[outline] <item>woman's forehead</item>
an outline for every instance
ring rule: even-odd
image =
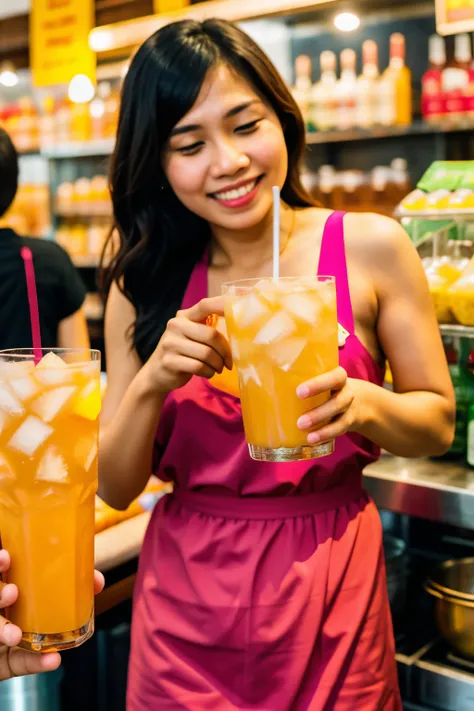
[[[212,116],[218,113],[225,115],[227,111],[240,104],[254,101],[260,98],[249,82],[236,71],[224,64],[220,64],[208,71],[195,103],[183,118],[183,122],[200,122],[208,116]]]

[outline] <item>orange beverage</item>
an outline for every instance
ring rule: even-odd
[[[47,353],[35,366],[33,350],[0,351],[0,533],[3,547],[11,554],[11,566],[6,580],[17,585],[20,593],[18,600],[7,612],[8,619],[23,630],[22,647],[37,652],[66,649],[80,645],[93,634],[94,616],[93,582],[94,566],[94,514],[98,477],[98,417],[100,409],[100,355],[98,351],[80,350],[59,350]]]
[[[264,461],[293,461],[325,456],[334,452],[334,442],[312,445],[307,443],[307,433],[297,427],[298,417],[329,400],[329,392],[303,400],[296,395],[297,387],[307,380],[336,368],[338,364],[338,332],[335,281],[334,277],[292,277],[278,279],[255,279],[232,282],[223,285],[226,325],[234,361],[237,368],[244,426],[251,458]]]

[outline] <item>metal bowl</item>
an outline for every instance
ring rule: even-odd
[[[434,570],[428,579],[427,583],[431,587],[450,597],[459,598],[466,601],[474,602],[474,557],[470,557],[456,560],[449,560],[443,563]]]
[[[435,613],[437,625],[440,632],[456,653],[467,659],[474,660],[474,558],[466,558],[464,559],[447,561],[437,568],[425,585],[425,590],[435,598]]]

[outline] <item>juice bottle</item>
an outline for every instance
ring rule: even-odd
[[[470,35],[463,33],[455,36],[455,48],[454,57],[442,71],[442,86],[445,97],[446,115],[446,120],[450,123],[457,124],[463,121],[467,117],[468,109],[468,103],[467,99],[471,74],[472,52]]]
[[[336,71],[337,59],[335,53],[331,51],[323,51],[320,56],[321,77],[319,82],[314,86],[312,94],[312,101],[313,113],[312,120],[315,126],[318,130],[325,131],[335,128],[337,123],[336,114]]]
[[[357,125],[363,128],[368,128],[374,125],[378,120],[378,105],[379,101],[378,90],[379,77],[378,62],[378,48],[376,42],[372,40],[367,40],[363,43],[362,50],[362,54],[363,66],[361,75],[357,78],[357,98],[356,107]]]
[[[311,106],[312,84],[311,76],[312,72],[312,65],[310,57],[306,55],[299,55],[295,61],[295,84],[292,90],[293,96],[301,111],[306,128],[310,130],[314,129],[311,119]]]
[[[356,125],[356,107],[357,87],[356,64],[356,53],[351,49],[344,49],[340,54],[341,76],[336,86],[336,127],[341,130],[346,130],[352,128]]]
[[[405,38],[403,34],[399,33],[393,33],[390,38],[390,60],[389,65],[382,76],[382,82],[387,81],[393,83],[395,98],[395,119],[394,123],[397,125],[410,125],[412,121],[412,96],[411,73],[410,69],[405,65]]]
[[[446,63],[446,50],[444,38],[435,34],[430,37],[429,42],[429,67],[422,78],[422,104],[421,106],[423,118],[428,122],[433,123],[439,123],[443,116],[446,110],[442,86],[442,73]]]

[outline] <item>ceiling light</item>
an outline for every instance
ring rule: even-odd
[[[3,62],[0,66],[0,84],[6,87],[13,87],[17,85],[19,81],[18,76],[12,63],[10,62]]]
[[[68,90],[68,96],[71,102],[76,103],[86,103],[92,100],[95,94],[95,88],[90,78],[83,74],[79,74],[74,76],[69,85]]]
[[[357,29],[360,25],[360,18],[355,13],[351,12],[342,12],[334,17],[334,24],[337,29],[342,32],[351,32]]]

